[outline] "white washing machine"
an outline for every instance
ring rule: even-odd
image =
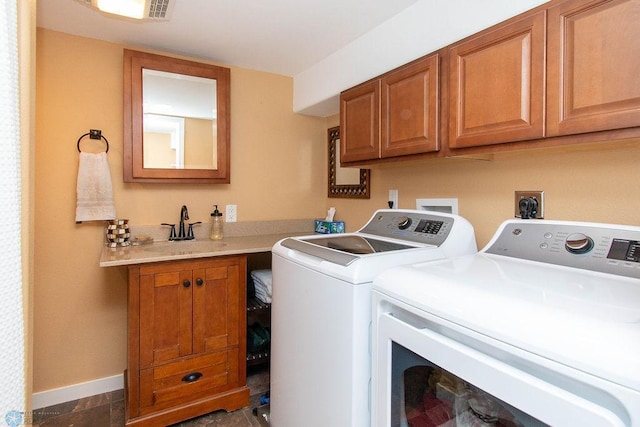
[[[489,425],[574,427],[640,426],[640,227],[603,224],[530,220],[511,220],[501,225],[488,245],[477,254],[454,259],[393,268],[375,278],[373,295],[373,427],[422,425],[463,426]]]
[[[411,263],[433,261],[477,252],[473,227],[461,216],[425,211],[387,209],[377,211],[363,228],[354,233],[309,236],[283,239],[273,247],[272,270],[273,277],[271,362],[270,423],[274,427],[368,427],[370,422],[370,361],[371,291],[373,278],[390,267]]]

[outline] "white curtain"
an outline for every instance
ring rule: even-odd
[[[22,285],[21,250],[21,196],[20,143],[18,30],[17,23],[17,0],[0,0],[0,218],[2,218],[2,253],[0,257],[0,270],[4,276],[0,283],[0,326],[2,341],[0,352],[0,377],[2,381],[0,388],[0,424],[19,425],[26,421],[22,419],[25,409],[25,354]]]

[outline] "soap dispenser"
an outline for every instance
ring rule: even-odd
[[[218,205],[214,205],[214,210],[211,214],[211,219],[210,240],[219,240],[223,239],[223,227],[224,221],[223,223],[222,213],[218,209]]]

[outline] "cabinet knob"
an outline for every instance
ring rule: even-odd
[[[200,378],[201,378],[203,374],[199,372],[194,372],[184,376],[182,379],[183,382],[187,382],[188,383],[196,381]]]
[[[191,282],[189,280],[185,280],[183,283],[183,285],[186,289],[187,288],[191,286]]]
[[[204,280],[202,278],[198,278],[196,279],[196,283],[198,286],[202,286],[204,284]]]

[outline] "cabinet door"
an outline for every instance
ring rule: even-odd
[[[244,282],[240,276],[245,274],[245,268],[238,258],[213,261],[207,265],[193,271],[195,285],[193,291],[194,326],[193,339],[193,352],[199,353],[215,351],[232,346],[236,347],[240,344],[239,322],[241,318],[245,322],[246,311],[245,292],[241,291]]]
[[[596,1],[570,0],[550,8],[548,12],[549,40],[548,50],[547,131],[548,136],[574,134],[636,126],[640,126],[640,2],[636,0],[622,0]]]
[[[541,11],[517,21],[504,25],[452,46],[449,50],[450,57],[449,78],[449,146],[453,148],[471,147],[544,137],[544,131],[545,13]]]
[[[346,162],[368,160],[379,158],[380,152],[379,120],[380,108],[379,104],[380,96],[380,80],[375,80],[355,87],[344,92],[340,95],[341,123],[340,162]]]
[[[435,54],[390,73],[382,79],[381,86],[381,158],[429,152],[438,150],[438,116],[439,56]]]
[[[140,367],[147,367],[155,364],[191,354],[192,350],[192,271],[187,268],[179,268],[169,266],[152,269],[140,275]]]

